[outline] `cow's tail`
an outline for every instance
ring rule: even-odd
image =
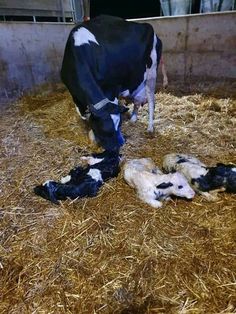
[[[156,36],[157,38],[156,50],[157,52],[157,68],[160,63],[161,69],[161,70],[163,78],[163,86],[165,89],[168,85],[168,78],[164,61],[162,53],[162,46],[163,48],[162,41],[157,37],[159,36]]]

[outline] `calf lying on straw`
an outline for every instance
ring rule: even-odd
[[[163,163],[163,167],[164,171],[169,172],[177,171],[182,173],[187,179],[195,191],[209,199],[213,199],[214,201],[214,196],[208,193],[209,191],[214,190],[217,192],[221,191],[225,191],[229,192],[236,193],[236,165],[230,165],[218,164],[214,167],[208,167],[196,158],[190,155],[184,154],[169,154],[164,157]]]
[[[195,193],[188,183],[185,177],[181,174],[177,172],[172,174],[163,174],[154,164],[151,159],[147,158],[140,159],[129,160],[125,163],[123,168],[124,176],[125,181],[132,187],[136,189],[140,199],[153,207],[157,208],[163,206],[161,201],[170,199],[170,196],[173,195],[180,197],[184,197],[190,199],[194,197]]]
[[[68,198],[73,199],[85,197],[95,197],[103,183],[109,179],[117,176],[119,172],[119,168],[120,156],[118,153],[105,151],[105,152],[86,157],[84,156],[80,158],[86,161],[88,165],[84,168],[79,166],[76,168],[70,171],[68,176],[62,178],[60,182],[50,181],[52,180],[47,181],[42,185],[36,186],[33,191],[38,195],[56,204],[59,204],[59,200],[64,200]]]

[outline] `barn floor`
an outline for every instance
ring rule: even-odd
[[[191,201],[173,199],[158,210],[140,202],[133,191],[123,180],[122,174],[105,184],[96,198],[62,202],[58,207],[32,193],[32,188],[50,178],[57,180],[79,163],[80,156],[95,150],[86,137],[86,130],[77,116],[69,94],[59,89],[53,93],[46,93],[24,98],[16,105],[2,112],[0,119],[1,158],[0,198],[0,313],[89,313],[117,313],[122,314],[135,313],[236,313],[236,196],[224,193],[219,194],[216,202],[210,202],[198,195]],[[217,162],[236,162],[236,95],[223,89],[199,86],[185,91],[182,86],[177,93],[172,90],[162,91],[157,95],[156,118],[156,133],[152,136],[146,133],[146,108],[143,109],[138,122],[134,125],[125,120],[121,129],[128,140],[122,151],[124,158],[150,157],[160,166],[164,154],[172,152],[192,153],[208,164],[213,166]],[[229,91],[236,90],[235,86],[230,86]]]

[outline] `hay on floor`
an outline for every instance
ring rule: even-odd
[[[174,199],[157,210],[139,201],[134,192],[123,180],[122,174],[106,183],[95,198],[63,202],[58,207],[33,194],[33,187],[49,179],[57,180],[80,162],[79,158],[84,154],[100,150],[89,142],[86,128],[78,117],[69,93],[61,90],[50,94],[40,94],[22,99],[18,104],[3,112],[0,118],[1,157],[0,200],[1,225],[0,230],[0,313],[181,313],[236,313],[236,254],[235,250],[236,234],[236,195],[221,193],[217,202],[208,202],[200,196],[196,196],[193,201]],[[192,153],[210,166],[219,162],[236,162],[235,143],[236,111],[236,101],[234,97],[221,97],[211,91],[211,95],[196,93],[183,95],[164,90],[157,94],[155,134],[151,135],[146,132],[147,122],[147,111],[145,107],[141,110],[138,122],[133,126],[130,121],[124,121],[122,128],[127,141],[121,152],[125,158],[150,157],[160,166],[164,155],[171,152]]]

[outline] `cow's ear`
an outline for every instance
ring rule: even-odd
[[[107,104],[107,107],[110,114],[117,114],[126,112],[130,109],[129,108],[122,105],[117,105],[112,103],[108,103],[110,104]]]

